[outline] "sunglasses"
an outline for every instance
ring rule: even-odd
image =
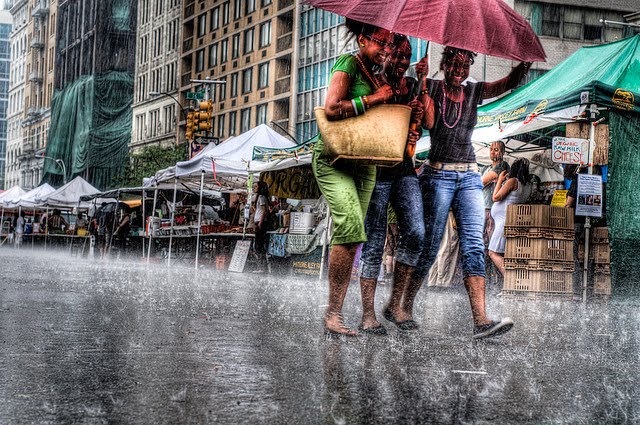
[[[383,48],[394,49],[396,48],[396,45],[392,43],[388,43],[382,40],[376,38],[372,36],[370,36],[362,35],[366,38],[374,42]]]

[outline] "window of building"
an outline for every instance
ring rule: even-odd
[[[210,69],[218,64],[218,45],[217,43],[210,46],[209,47],[209,59],[208,57],[209,63],[208,65]]]
[[[206,13],[204,13],[199,16],[198,15],[197,26],[197,37],[203,37],[206,33]]]
[[[232,37],[232,59],[235,59],[239,57],[240,49],[240,34],[234,34]]]
[[[232,98],[237,97],[238,91],[238,73],[234,73],[231,75],[230,90],[229,96]]]
[[[234,20],[236,20],[240,19],[242,10],[242,0],[234,0]]]
[[[218,92],[218,101],[222,101],[226,99],[226,96],[227,84],[220,84],[215,86],[215,90],[219,91]],[[227,79],[225,75],[225,77],[220,78],[220,80],[226,82]]]
[[[224,137],[225,125],[225,114],[222,114],[218,116],[218,129],[217,134],[220,138]]]
[[[265,62],[267,63],[260,64],[258,67],[258,89],[261,89],[267,87],[269,83],[269,62]]]
[[[228,59],[228,39],[224,39],[221,43],[220,54],[220,63],[226,63]]]
[[[253,68],[250,68],[243,70],[243,74],[242,91],[243,94],[251,92],[252,88]]]
[[[248,132],[251,128],[251,110],[250,108],[246,108],[241,110],[241,133]]]
[[[219,7],[215,7],[211,12],[210,25],[210,30],[213,31],[217,30],[219,27],[220,9]]]
[[[269,22],[263,23],[260,27],[260,34],[259,47],[262,48],[270,44],[271,40],[271,21],[267,21]]]
[[[267,122],[267,117],[268,105],[266,104],[261,104],[256,107],[256,125],[266,124]]]
[[[222,16],[223,26],[229,24],[230,13],[229,12],[230,6],[230,2],[228,1],[222,5]]]
[[[158,133],[158,131],[160,127],[160,123],[159,116],[160,112],[159,108],[154,110],[150,111],[149,115],[150,119],[149,132],[149,137],[156,137]]]
[[[271,4],[272,2],[272,0],[261,0],[261,6],[263,7]]]
[[[172,104],[164,107],[164,133],[169,134],[173,132],[175,128],[176,118],[176,104]]]
[[[229,113],[229,136],[233,136],[237,134],[236,132],[237,126],[237,111],[233,111]]]
[[[244,54],[251,53],[254,49],[254,28],[252,28],[244,32]]]
[[[246,7],[245,14],[247,15],[254,12],[256,9],[256,0],[246,0]]]
[[[155,17],[158,17],[162,15],[163,13],[164,1],[162,0],[157,0],[155,3]]]
[[[205,59],[205,49],[201,49],[196,52],[196,72],[202,72],[204,69]]]

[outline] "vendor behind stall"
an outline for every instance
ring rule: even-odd
[[[63,234],[65,230],[68,226],[68,224],[61,215],[60,210],[54,209],[50,217],[45,219],[45,226],[49,234]]]

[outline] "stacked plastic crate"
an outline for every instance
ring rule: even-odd
[[[593,227],[590,233],[591,247],[590,249],[593,254],[594,267],[594,287],[593,291],[594,295],[603,296],[609,296],[611,292],[610,251],[608,232],[608,227]]]
[[[573,282],[572,273],[574,269],[573,246],[574,232],[573,209],[543,205],[527,205],[517,204],[508,206],[505,227],[506,246],[505,253],[505,264],[506,272],[503,288],[503,294],[526,295],[557,295],[571,297],[573,293]]]

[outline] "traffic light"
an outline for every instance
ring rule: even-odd
[[[200,131],[208,132],[212,130],[212,117],[213,107],[212,100],[211,99],[199,103],[199,114],[198,112],[199,122],[197,128]]]
[[[192,111],[190,111],[187,115],[187,120],[186,125],[185,136],[186,140],[193,140],[194,138],[195,124],[195,117],[196,113]]]

